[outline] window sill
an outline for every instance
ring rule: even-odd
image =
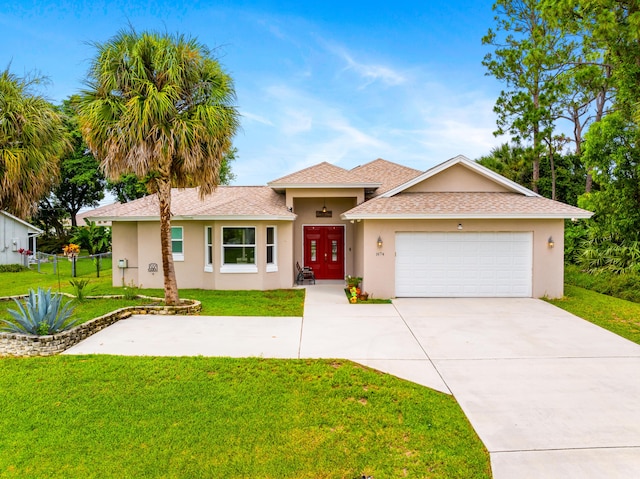
[[[176,253],[172,253],[173,260],[176,261],[184,261],[184,254],[182,253],[183,254]]]
[[[278,270],[278,265],[276,264],[267,264],[266,267],[266,272],[277,272]]]
[[[226,264],[221,266],[220,273],[257,273],[258,271],[257,265],[253,264]]]
[[[213,265],[205,265],[204,268],[204,272],[208,272],[212,273],[213,271]]]

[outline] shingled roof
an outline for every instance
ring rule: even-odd
[[[401,193],[391,197],[378,197],[357,206],[341,215],[344,220],[359,219],[437,219],[460,218],[588,218],[593,214],[585,210],[539,196],[527,196],[517,193],[475,192],[419,192],[417,193]]]
[[[357,171],[352,170],[350,171],[326,162],[309,167],[291,174],[269,182],[268,185],[274,189],[281,190],[288,188],[326,188],[349,187],[376,188],[381,185],[381,180],[373,180]]]
[[[171,209],[174,220],[187,219],[227,219],[232,218],[286,220],[292,221],[297,217],[286,208],[284,197],[276,192],[271,188],[264,186],[220,186],[210,195],[206,196],[204,201],[199,199],[198,188],[172,189],[172,202]],[[101,207],[90,212],[86,215],[90,220],[147,221],[159,221],[159,207],[156,195],[150,195],[134,201],[122,204],[118,203]]]
[[[402,184],[423,173],[422,171],[401,165],[379,158],[378,159],[352,169],[351,172],[365,177],[374,179],[382,183],[375,191],[371,193],[370,197],[374,197],[384,193]]]

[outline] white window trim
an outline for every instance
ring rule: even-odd
[[[180,240],[182,244],[182,253],[173,253],[172,251],[172,256],[174,261],[184,261],[185,259],[184,253],[185,249],[184,228],[183,226],[171,226],[171,231],[175,228],[179,228],[181,231],[181,240]],[[171,245],[173,245],[173,241],[173,236],[171,233]]]
[[[204,262],[205,260],[204,269],[205,272],[213,272],[213,226],[205,226],[204,231]],[[211,243],[208,242],[209,238],[209,230],[211,233]],[[211,258],[208,258],[209,249],[211,252]],[[210,259],[210,262],[207,261]]]
[[[259,255],[256,243],[253,244],[254,252],[254,263],[248,264],[240,264],[242,263],[234,264],[224,264],[224,250],[225,246],[224,239],[224,229],[226,228],[230,229],[235,228],[254,228],[254,241],[256,240],[257,230],[257,226],[221,226],[221,239],[220,243],[221,253],[221,260],[220,273],[258,273],[258,265]],[[228,245],[231,246],[239,246],[237,245]]]
[[[265,259],[267,258],[266,251],[269,246],[273,246],[273,263],[266,263],[266,272],[277,272],[278,270],[277,242],[277,226],[267,226],[265,230]],[[273,228],[273,243],[268,243],[268,236],[267,232],[269,228]]]

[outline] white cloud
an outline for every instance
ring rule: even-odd
[[[405,83],[406,79],[403,75],[388,67],[383,65],[358,63],[346,52],[342,50],[341,55],[347,64],[344,70],[353,70],[367,81],[359,88],[364,88],[379,80],[385,84],[391,86],[396,86]]]
[[[270,126],[274,126],[274,125],[271,121],[264,117],[260,115],[255,114],[245,111],[240,111],[240,115],[244,118],[255,121],[262,124]]]

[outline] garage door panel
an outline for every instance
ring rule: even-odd
[[[507,232],[437,233],[396,233],[396,296],[441,297],[476,297],[481,296],[492,297],[530,297],[532,280],[532,234],[528,232]]]

